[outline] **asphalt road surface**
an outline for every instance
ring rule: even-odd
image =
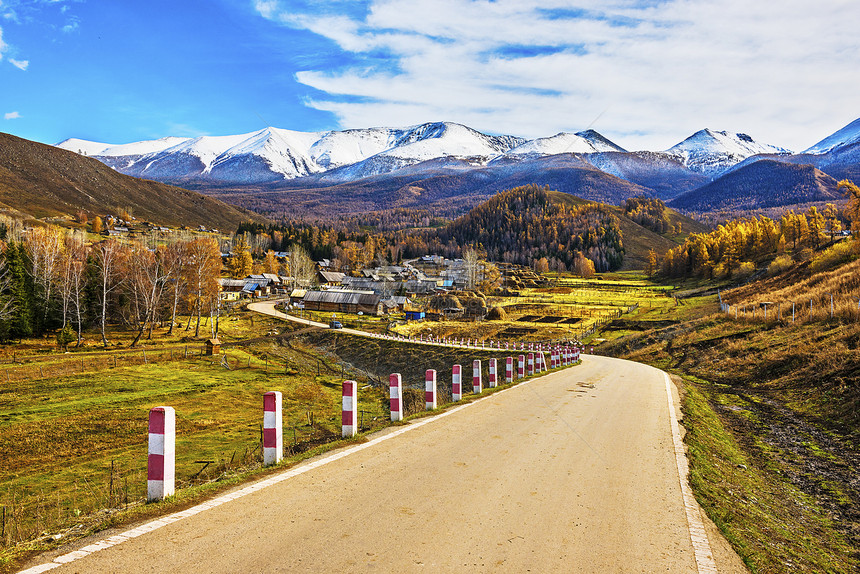
[[[585,356],[581,365],[536,378],[453,411],[383,431],[364,444],[311,460],[257,484],[185,512],[116,536],[106,533],[75,554],[67,547],[32,562],[36,571],[96,573],[121,572],[460,572],[745,572],[743,566],[715,530],[700,530],[699,509],[682,490],[679,468],[677,424],[671,418],[677,393],[662,372],[640,364],[608,358]]]

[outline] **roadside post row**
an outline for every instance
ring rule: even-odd
[[[151,409],[149,413],[148,430],[147,498],[150,502],[162,500],[175,494],[175,443],[176,417],[174,407],[160,406]],[[270,391],[263,394],[263,430],[262,443],[263,465],[267,466],[279,463],[283,459],[282,392]],[[357,382],[352,380],[345,380],[342,385],[342,437],[352,437],[358,433],[357,415],[358,411]],[[389,376],[389,399],[391,421],[403,420],[402,376],[398,372]],[[425,406],[427,410],[437,409],[437,383],[435,370],[429,368],[425,374]],[[454,401],[462,400],[462,365],[454,365],[452,369],[452,397]],[[565,347],[558,351],[563,360],[555,361],[556,354],[552,354],[554,367],[558,365],[568,366],[579,358],[578,348]],[[483,393],[482,364],[480,360],[473,360],[473,394]],[[492,389],[498,385],[498,359],[490,359],[488,385]],[[513,356],[505,359],[505,382],[513,382]],[[526,354],[518,356],[518,378],[524,378]],[[537,354],[538,372],[546,371],[547,367],[543,352]],[[531,376],[535,371],[535,353],[528,353],[528,372]]]

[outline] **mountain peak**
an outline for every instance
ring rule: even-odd
[[[705,127],[666,151],[677,157],[690,169],[708,175],[715,175],[737,164],[751,156],[761,154],[783,154],[790,153],[788,150],[767,144],[759,143],[747,134],[713,130]]]
[[[846,126],[807,149],[802,153],[818,155],[828,153],[842,147],[858,143],[860,143],[860,117]]]

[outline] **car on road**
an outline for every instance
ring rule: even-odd
[[[329,327],[332,329],[342,329],[343,327],[342,323],[341,322],[336,320],[332,320],[331,322],[330,320]]]

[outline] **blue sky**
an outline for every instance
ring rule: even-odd
[[[336,0],[147,0],[0,0],[0,130],[45,143],[55,143],[71,136],[116,144],[159,137],[238,134],[270,126],[304,131],[406,125],[439,120],[456,121],[486,132],[537,137],[592,127],[627,149],[665,149],[704,127],[746,132],[761,141],[800,151],[860,116],[860,37],[854,27],[860,19],[860,6],[853,0],[783,1],[715,0],[377,0],[360,2]]]

